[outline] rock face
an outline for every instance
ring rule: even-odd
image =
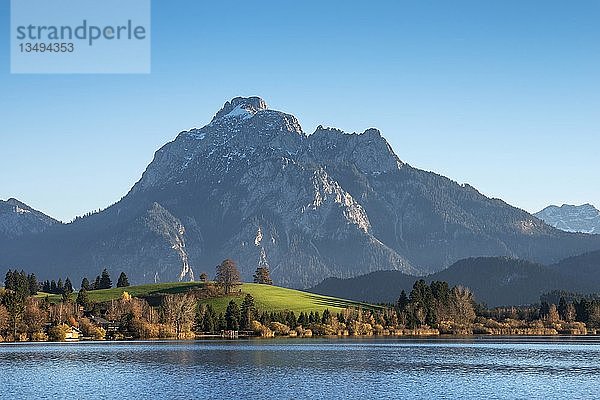
[[[250,279],[257,266],[269,265],[275,284],[296,287],[309,287],[330,276],[350,277],[378,270],[395,270],[414,275],[439,270],[464,257],[496,255],[520,257],[546,262],[600,248],[600,238],[566,233],[552,228],[536,218],[499,200],[487,198],[468,185],[460,185],[444,177],[413,168],[399,159],[378,130],[370,129],[357,135],[320,127],[311,135],[305,135],[295,116],[269,109],[263,99],[238,97],[226,103],[207,126],[179,133],[175,139],[158,150],[141,178],[121,201],[101,212],[24,240],[0,242],[0,267],[19,265],[44,277],[63,275],[69,270],[72,277],[97,274],[104,267],[114,272],[125,271],[133,282],[191,279],[203,272],[214,273],[214,266],[227,257],[237,260],[244,279]]]
[[[60,222],[44,214],[13,198],[11,198],[6,201],[0,200],[0,238],[16,238],[25,235],[39,233]]]
[[[578,232],[592,234],[600,234],[600,211],[590,204],[586,204],[578,206],[564,204],[560,207],[553,205],[549,206],[534,215],[546,222],[548,224],[558,229],[569,232]]]

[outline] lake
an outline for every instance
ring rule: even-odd
[[[347,398],[597,398],[600,394],[600,338],[491,338],[458,339],[265,339],[227,341],[215,340],[198,341],[51,343],[0,344],[0,397],[8,399],[59,398],[117,398],[138,399],[161,398],[276,398],[280,399],[305,398],[341,399]]]

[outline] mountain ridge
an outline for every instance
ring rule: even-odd
[[[551,265],[544,265],[528,261],[503,257],[477,257],[460,260],[445,270],[423,277],[427,282],[436,281],[445,281],[452,285],[460,285],[470,288],[474,293],[477,301],[485,303],[489,306],[513,306],[537,303],[541,295],[557,290],[589,294],[597,293],[600,286],[600,250],[568,258]],[[317,294],[336,296],[343,296],[358,301],[395,303],[402,290],[409,294],[415,281],[422,278],[405,275],[398,271],[376,271],[365,275],[347,279],[329,278],[307,290]]]
[[[0,199],[0,237],[9,238],[14,238],[29,234],[39,233],[56,224],[61,224],[61,222],[41,212],[14,198],[10,198],[5,201]]]
[[[569,232],[575,232],[591,234],[600,234],[600,211],[588,203],[579,206],[566,204],[560,206],[551,205],[536,213],[534,215],[543,220],[550,225],[558,229]]]

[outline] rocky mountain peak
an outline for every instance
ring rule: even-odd
[[[12,238],[31,233],[38,233],[53,225],[59,223],[56,220],[32,208],[26,204],[14,198],[10,198],[5,201],[0,200],[0,236],[12,237]]]
[[[217,113],[213,119],[212,122],[225,117],[250,118],[260,111],[268,110],[268,105],[262,98],[253,96],[255,97],[236,97],[225,103],[223,107]]]
[[[569,232],[576,232],[596,234],[600,233],[600,211],[592,205],[588,203],[579,206],[566,204],[559,206],[552,205],[547,207],[534,215],[553,227]]]

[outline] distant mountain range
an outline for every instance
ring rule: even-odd
[[[569,233],[553,228],[537,218],[498,199],[487,198],[469,185],[462,185],[442,176],[417,169],[401,161],[378,130],[372,128],[356,135],[320,126],[308,136],[293,115],[269,109],[263,99],[238,97],[226,103],[207,126],[179,133],[175,139],[158,150],[141,178],[121,200],[100,212],[63,225],[40,216],[38,228],[12,215],[0,217],[9,234],[0,238],[0,269],[21,268],[35,273],[42,279],[68,275],[75,281],[107,268],[114,273],[125,271],[132,282],[191,280],[204,271],[212,275],[216,264],[228,257],[237,261],[244,279],[249,280],[258,266],[269,266],[276,284],[305,289],[329,277],[351,277],[378,270],[396,270],[405,274],[420,275],[441,270],[466,257],[483,256],[509,256],[545,263],[552,263],[566,257],[600,249],[600,236]]]
[[[463,259],[443,271],[424,277],[426,281],[445,281],[452,285],[462,285],[468,287],[475,293],[477,301],[485,303],[489,306],[530,304],[538,302],[541,294],[556,290],[563,290],[587,294],[600,292],[600,250],[582,255],[565,259],[555,264],[547,266],[532,262],[504,257],[486,257]],[[403,289],[408,294],[418,277],[410,276],[397,271],[379,271],[362,276],[347,279],[331,278],[308,290],[315,293],[376,303],[381,302],[395,302]]]
[[[578,232],[592,234],[600,234],[600,211],[590,204],[586,204],[578,206],[565,204],[559,207],[552,205],[534,214],[534,215],[550,225],[561,230],[569,232]]]

